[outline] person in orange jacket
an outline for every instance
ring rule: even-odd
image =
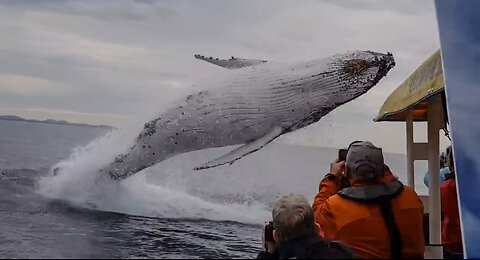
[[[447,147],[447,163],[451,173],[445,175],[445,181],[440,185],[441,197],[441,209],[443,218],[442,221],[442,245],[444,248],[444,254],[445,258],[455,258],[455,255],[461,256],[463,253],[462,239],[458,204],[457,197],[457,193],[455,175],[455,171],[452,146]]]
[[[352,142],[348,150],[346,162],[341,162],[337,160],[331,164],[330,171],[321,182],[312,207],[314,211],[316,222],[320,225],[322,232],[327,239],[341,241],[348,247],[352,249],[358,258],[423,258],[425,249],[422,223],[423,213],[423,204],[413,189],[403,186],[391,173],[386,177],[382,150],[368,141]],[[351,187],[340,190],[341,178],[346,178],[350,181]]]

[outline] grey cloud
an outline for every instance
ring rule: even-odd
[[[339,1],[211,1],[0,1],[0,34],[5,35],[0,46],[0,73],[20,75],[52,81],[56,87],[67,86],[73,90],[56,97],[35,97],[8,95],[0,95],[0,102],[3,106],[68,110],[85,113],[117,114],[135,116],[160,110],[173,99],[182,95],[194,83],[204,78],[213,77],[223,69],[193,59],[195,53],[228,58],[234,56],[288,62],[317,58],[356,49],[365,49],[383,52],[392,51],[398,64],[376,87],[357,100],[341,107],[328,118],[319,122],[317,127],[333,122],[341,125],[348,121],[363,122],[362,129],[372,129],[372,119],[389,93],[397,86],[419,65],[439,47],[433,1],[424,1],[414,5],[412,1],[375,1],[371,3]],[[316,127],[302,132],[314,135]],[[344,119],[334,121],[336,116]]]
[[[104,20],[117,21],[125,22],[130,20],[135,21],[141,21],[150,18],[148,14],[154,14],[156,18],[162,19],[177,15],[176,11],[172,8],[168,6],[171,1],[151,1],[151,3],[147,5],[148,1],[127,1],[123,0],[111,1],[61,1],[63,2],[49,0],[35,1],[4,1],[0,2],[0,6],[4,6],[12,9],[34,11],[82,16]]]
[[[432,4],[431,1],[421,0],[410,0],[394,1],[372,0],[317,0],[322,2],[346,8],[361,10],[381,11],[385,11],[410,15],[418,15],[435,12],[431,7]]]

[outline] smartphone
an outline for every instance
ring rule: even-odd
[[[338,160],[341,161],[345,161],[346,163],[346,158],[348,151],[348,149],[340,149],[338,155]]]
[[[346,162],[346,158],[348,151],[348,149],[340,149],[338,155],[338,160]],[[350,187],[350,184],[347,178],[342,178],[341,181],[341,189],[347,188]]]

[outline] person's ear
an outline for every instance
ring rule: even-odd
[[[353,182],[352,176],[349,175],[351,175],[349,167],[346,164],[345,168],[345,172],[344,170],[345,177],[348,181],[350,184],[351,186],[352,184],[352,180]]]
[[[275,230],[273,230],[273,237],[276,243],[278,243],[279,239],[278,232]]]
[[[315,222],[315,231],[317,234],[321,234],[321,228],[319,224]]]

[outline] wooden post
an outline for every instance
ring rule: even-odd
[[[413,140],[413,114],[411,108],[408,112],[406,120],[406,128],[407,160],[407,186],[408,186],[414,189],[415,188],[414,173],[414,158],[413,149],[414,145]]]
[[[441,220],[440,181],[439,174],[440,176],[439,157],[439,131],[441,128],[442,116],[442,112],[440,95],[433,96],[428,103],[427,117],[428,121],[428,159],[429,181],[429,218],[430,244],[434,246],[434,257],[441,258],[443,257],[443,253],[441,243]]]

